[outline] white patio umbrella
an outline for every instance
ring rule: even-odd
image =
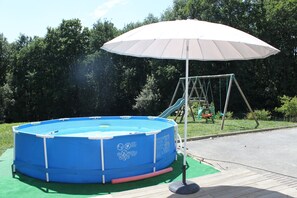
[[[255,37],[239,30],[225,25],[196,20],[187,20],[166,21],[142,26],[123,34],[104,44],[102,48],[107,51],[118,54],[137,57],[145,57],[161,59],[167,59],[186,60],[185,107],[183,154],[184,158],[183,163],[183,181],[170,186],[170,190],[182,194],[190,194],[198,191],[199,187],[186,180],[186,171],[187,141],[187,127],[188,105],[188,74],[189,60],[212,61],[248,60],[265,58],[279,52],[279,50]]]

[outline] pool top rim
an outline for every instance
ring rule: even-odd
[[[22,133],[31,135],[35,135],[38,137],[50,138],[57,137],[70,137],[79,138],[100,139],[107,139],[111,138],[115,136],[138,135],[144,134],[145,135],[150,135],[157,134],[164,130],[168,128],[173,127],[177,130],[177,124],[174,120],[155,116],[92,116],[90,117],[81,117],[63,118],[33,122],[12,127],[13,129],[13,133]],[[95,121],[103,120],[139,120],[152,121],[163,122],[170,125],[172,125],[165,128],[160,129],[156,130],[152,130],[144,132],[129,132],[125,133],[115,134],[116,131],[109,131],[114,133],[108,135],[106,134],[86,136],[68,135],[56,135],[54,134],[58,131],[53,130],[48,132],[49,133],[31,133],[23,130],[21,129],[29,128],[37,126],[51,124],[55,124],[63,122],[68,122],[73,121],[71,122],[80,121],[88,121],[97,120]],[[88,133],[86,132],[81,132],[84,133]],[[102,131],[98,131],[96,132],[100,132]]]

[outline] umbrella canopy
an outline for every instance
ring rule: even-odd
[[[102,49],[114,53],[131,56],[140,57],[148,57],[162,59],[169,59],[186,60],[187,56],[186,51],[188,42],[189,53],[188,60],[215,61],[242,60],[265,58],[279,52],[279,50],[264,42],[259,39],[244,32],[228,26],[220,24],[188,19],[186,20],[166,21],[142,26],[126,33],[104,44]]]
[[[196,20],[189,20],[166,21],[142,26],[121,35],[103,45],[102,49],[114,53],[131,56],[140,57],[147,57],[161,59],[167,59],[186,60],[185,75],[185,108],[183,153],[183,182],[174,183],[169,187],[171,191],[183,194],[190,194],[199,191],[199,186],[189,181],[186,181],[187,131],[188,101],[188,86],[189,60],[214,61],[244,60],[265,58],[279,52],[279,50],[260,40],[255,37],[234,28],[225,25]]]

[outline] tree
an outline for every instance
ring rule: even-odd
[[[48,28],[44,38],[30,37],[21,34],[16,42],[9,44],[1,33],[0,36],[0,120],[4,118],[13,121],[24,121],[86,115],[114,115],[133,114],[137,110],[144,114],[157,114],[168,106],[178,79],[184,75],[184,61],[172,60],[161,60],[123,56],[105,52],[99,49],[103,44],[120,34],[143,25],[168,20],[185,19],[189,18],[225,24],[249,33],[280,49],[281,53],[263,60],[217,62],[211,62],[191,61],[190,74],[195,75],[201,75],[229,73],[235,73],[252,106],[258,109],[266,109],[271,110],[279,104],[277,97],[284,94],[290,96],[296,95],[297,85],[296,81],[297,75],[297,43],[296,39],[297,25],[297,0],[278,1],[274,0],[174,0],[173,5],[164,12],[160,19],[150,14],[144,20],[131,23],[119,30],[109,21],[97,21],[90,30],[83,27],[79,19],[63,20],[58,27]],[[235,112],[241,111],[242,106],[240,96],[232,93],[229,107]]]
[[[6,107],[8,106],[9,96],[9,95],[11,92],[10,88],[6,83],[9,64],[10,54],[10,48],[9,44],[3,34],[0,34],[0,121],[4,120]]]
[[[108,21],[104,21],[98,20],[93,26],[93,27],[90,31],[90,44],[91,52],[95,52],[100,50],[104,43],[112,39],[118,35],[118,31],[116,27],[114,27],[114,24]]]
[[[140,93],[136,98],[135,100],[136,102],[133,108],[136,109],[141,112],[142,116],[143,114],[150,115],[156,115],[158,112],[158,105],[160,102],[160,95],[158,87],[156,85],[154,76],[148,76],[147,79],[146,83],[142,89]]]
[[[5,75],[7,71],[9,63],[10,54],[9,43],[8,43],[6,38],[2,35],[4,34],[0,34],[0,86],[2,86],[5,81]]]
[[[11,72],[12,78],[10,87],[13,92],[13,99],[15,102],[8,112],[7,117],[19,121],[24,121],[46,119],[78,115],[78,111],[79,101],[77,101],[77,96],[79,91],[75,77],[77,69],[81,60],[83,60],[89,49],[89,33],[88,29],[82,27],[79,20],[75,19],[71,20],[63,20],[59,27],[55,28],[49,28],[45,38],[40,38],[36,37],[32,39],[23,35],[16,42],[12,44],[14,52],[11,58]]]
[[[161,16],[161,20],[164,21],[174,20],[187,19],[189,16],[187,10],[185,8],[187,4],[188,0],[174,0],[173,2],[173,6],[168,8]]]
[[[22,47],[19,51],[15,51],[12,59],[11,76],[11,80],[7,82],[13,91],[13,99],[15,102],[10,108],[7,115],[7,119],[14,119],[20,121],[35,120],[41,118],[46,115],[46,109],[45,105],[48,98],[44,95],[46,91],[46,83],[47,78],[46,74],[44,56],[44,44],[43,39],[36,37],[27,44]]]
[[[297,89],[296,79],[297,77],[297,34],[297,1],[295,0],[282,1],[272,0],[265,0],[266,17],[267,21],[267,26],[265,34],[269,42],[279,48],[281,51],[278,56],[269,63],[273,69],[272,73],[276,73],[274,80],[280,96],[281,95],[286,94],[292,96],[296,94],[293,90]]]
[[[80,103],[76,100],[78,93],[78,87],[74,77],[75,77],[77,69],[80,63],[89,51],[89,30],[82,27],[80,20],[76,19],[70,20],[63,20],[59,27],[55,28],[49,28],[44,40],[45,42],[45,58],[47,70],[47,78],[50,83],[48,88],[50,95],[52,95],[51,99],[48,104],[51,108],[48,113],[50,117],[73,116],[80,114],[76,111]]]
[[[117,74],[116,70],[115,65],[110,57],[112,55],[102,51],[98,51],[93,54],[91,54],[85,57],[84,61],[81,62],[80,67],[77,67],[77,74],[76,79],[79,90],[78,95],[76,99],[80,104],[77,110],[80,112],[80,115],[112,115],[114,110],[116,109],[116,105],[119,101],[117,99],[117,84],[116,82],[117,78]]]

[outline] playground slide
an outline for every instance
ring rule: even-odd
[[[159,117],[167,118],[169,116],[175,111],[182,107],[185,103],[185,100],[183,98],[179,98],[175,103],[175,104],[167,108],[164,112],[159,115]]]
[[[202,118],[202,114],[204,109],[201,107],[199,107],[198,112],[198,119],[201,119]]]

